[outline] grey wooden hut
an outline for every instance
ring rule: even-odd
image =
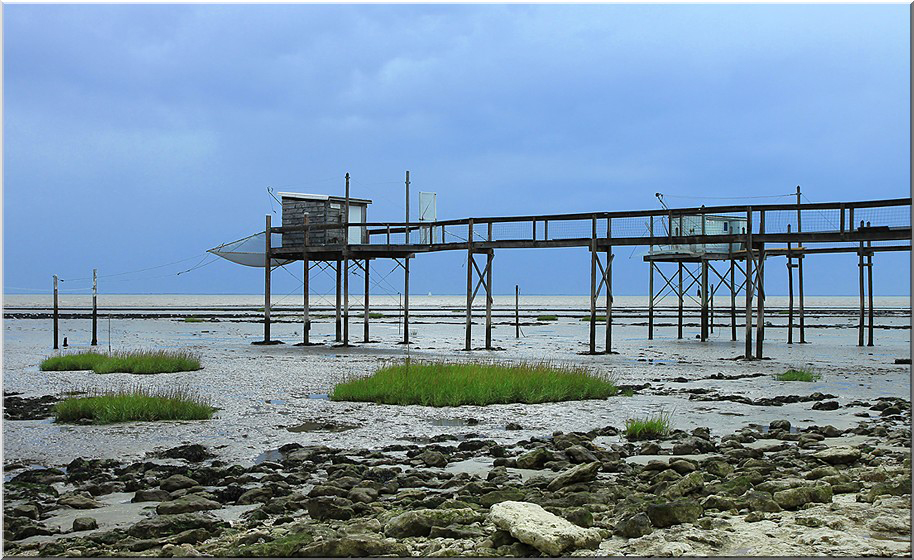
[[[316,194],[279,192],[282,203],[282,226],[301,226],[307,213],[310,225],[323,224],[341,224],[346,201],[344,197]],[[349,198],[349,244],[359,244],[368,243],[367,227],[355,225],[367,223],[367,207],[372,201],[367,199]],[[309,232],[309,247],[317,247],[327,245],[340,245],[344,243],[341,229],[319,229]],[[304,239],[304,231],[282,233],[282,247],[301,247]]]

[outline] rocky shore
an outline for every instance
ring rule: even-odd
[[[561,433],[504,445],[480,437],[441,435],[427,443],[352,450],[287,445],[263,454],[253,467],[225,464],[209,449],[194,443],[150,454],[146,462],[76,459],[66,465],[42,467],[6,464],[4,535],[7,555],[192,557],[199,556],[425,556],[790,555],[910,555],[911,465],[910,402],[889,397],[870,404],[880,415],[844,432],[825,425],[797,431],[785,419],[766,426],[749,426],[717,439],[706,428],[676,432],[663,439],[629,442],[612,426],[585,433]]]

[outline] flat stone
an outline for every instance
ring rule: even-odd
[[[183,475],[173,475],[161,481],[160,486],[162,489],[168,492],[173,492],[181,489],[190,488],[197,485],[197,482],[190,478]]]
[[[433,527],[446,527],[453,524],[469,524],[480,520],[482,515],[469,508],[456,508],[452,509],[423,509],[408,511],[392,518],[385,523],[384,532],[386,536],[397,538],[422,536],[427,537]]]
[[[840,447],[832,447],[815,453],[813,457],[833,465],[849,464],[854,462],[861,458],[861,451],[855,448],[842,446]]]
[[[160,502],[170,500],[172,497],[170,493],[161,489],[143,489],[137,490],[131,502],[135,503],[142,502]]]
[[[188,513],[218,509],[222,508],[221,504],[217,502],[196,494],[188,494],[175,500],[162,502],[156,507],[156,512],[160,515],[164,515]]]
[[[498,527],[509,532],[514,538],[552,556],[560,556],[565,552],[583,548],[593,549],[600,545],[602,538],[599,530],[594,528],[582,528],[560,517],[548,512],[538,505],[526,502],[516,502],[508,501],[493,505],[489,514],[490,521]]]
[[[573,467],[562,472],[550,481],[547,488],[552,492],[569,485],[582,482],[589,482],[595,480],[598,473],[603,464],[599,462],[592,462]]]
[[[103,504],[86,495],[72,493],[61,496],[58,500],[59,505],[76,509],[91,509],[103,507]]]
[[[670,502],[658,504],[650,504],[647,509],[647,514],[654,526],[662,528],[684,523],[693,523],[700,517],[703,512],[702,507],[696,501],[688,499],[681,499]]]
[[[97,529],[98,525],[96,519],[89,517],[80,517],[73,520],[72,531],[84,531]]]

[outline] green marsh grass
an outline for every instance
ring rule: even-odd
[[[662,411],[657,414],[640,418],[630,418],[625,421],[625,436],[630,440],[647,439],[666,436],[670,433],[672,425],[671,420],[672,414],[667,412]]]
[[[605,322],[606,320],[606,316],[601,316],[599,315],[594,318],[598,322]],[[590,322],[591,318],[589,315],[584,317],[580,318],[580,321],[585,322]]]
[[[406,361],[382,367],[370,376],[352,380],[336,385],[329,398],[338,401],[364,401],[388,404],[438,406],[481,405],[508,403],[535,403],[604,398],[615,395],[618,391],[611,377],[597,375],[583,368],[545,363],[502,364],[477,362],[458,363]]]
[[[555,321],[559,318],[555,315],[540,315],[537,317],[537,321]]]
[[[187,316],[189,317],[184,317],[183,321],[186,323],[200,323],[204,322],[204,319],[199,317],[191,316]]]
[[[109,355],[97,353],[92,351],[68,354],[47,358],[40,365],[41,371],[73,371],[90,370],[100,374],[119,372],[123,373],[146,374],[170,373],[203,369],[198,356],[186,351],[145,350],[143,351],[117,352]]]
[[[55,404],[55,422],[68,423],[88,420],[95,424],[105,424],[134,421],[187,420],[201,420],[211,418],[215,409],[203,398],[187,389],[179,388],[156,390],[135,387],[130,389],[95,393],[87,396],[76,396],[65,399]]]
[[[383,318],[386,316],[382,313],[376,312],[369,312],[369,318],[372,319],[378,319]]]
[[[776,376],[776,379],[780,381],[790,381],[813,382],[821,379],[821,375],[810,370],[799,368],[792,368],[785,372]]]

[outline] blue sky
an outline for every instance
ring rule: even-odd
[[[181,276],[173,274],[198,263],[206,249],[260,230],[272,203],[265,189],[342,194],[344,172],[353,174],[353,195],[375,200],[368,215],[373,221],[402,219],[404,170],[411,170],[414,191],[438,192],[438,218],[656,208],[658,190],[677,206],[722,203],[717,197],[784,195],[800,184],[811,201],[909,196],[909,7],[902,5],[784,5],[424,6],[6,5],[4,25],[4,283],[6,294],[50,287],[50,276],[84,277],[96,266],[102,276],[184,260],[176,265],[103,280],[99,288],[107,292],[256,293],[262,290],[262,272],[220,261]],[[590,262],[586,249],[499,251],[496,257],[495,292],[508,294],[518,283],[526,293],[587,294]],[[461,293],[465,288],[464,252],[417,257],[410,280],[415,293]],[[807,294],[856,294],[855,255],[808,258]],[[876,255],[876,295],[909,294],[910,258],[905,253]],[[616,252],[615,289],[619,295],[644,295],[648,267],[627,249]],[[786,293],[785,273],[769,274],[769,293]],[[292,292],[298,282],[278,272],[274,292]],[[318,275],[314,289],[326,292],[326,277]]]

